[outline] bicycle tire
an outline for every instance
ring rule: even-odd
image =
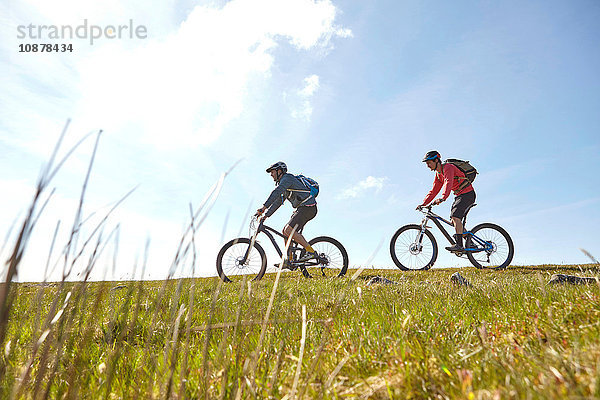
[[[346,250],[340,242],[333,238],[325,236],[320,236],[310,240],[309,243],[321,258],[326,260],[326,265],[321,264],[315,267],[319,271],[321,276],[326,277],[341,277],[345,275],[347,271],[349,263],[348,255]],[[301,268],[305,277],[310,277],[310,274],[307,268]]]
[[[415,247],[415,241],[418,235],[421,231],[421,226],[414,224],[410,224],[402,227],[395,232],[390,242],[390,254],[396,266],[400,269],[405,271],[416,270],[428,270],[433,266],[437,258],[438,252],[438,247],[434,236],[429,230],[425,230],[425,234],[422,240],[428,239],[427,243],[421,243],[423,247],[419,249]]]
[[[503,228],[495,224],[489,223],[483,223],[474,227],[471,232],[483,241],[492,243],[492,252],[483,251],[477,252],[467,251],[466,253],[469,260],[475,267],[480,269],[484,268],[497,270],[506,268],[510,263],[514,255],[514,245],[510,236]],[[477,243],[473,240],[471,236],[467,236],[465,243],[465,248],[482,248],[481,244]]]
[[[267,259],[263,248],[255,241],[253,246],[256,251],[252,250],[249,255],[248,259],[245,264],[240,265],[240,261],[250,244],[250,239],[246,238],[238,238],[232,240],[224,245],[219,251],[216,262],[216,267],[220,278],[225,282],[233,282],[233,278],[236,280],[242,279],[245,274],[253,277],[252,281],[258,281],[264,276],[267,264]]]

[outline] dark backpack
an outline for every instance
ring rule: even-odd
[[[462,182],[457,191],[461,190],[473,183],[478,173],[475,167],[474,167],[467,161],[462,160],[458,159],[454,159],[450,158],[444,162],[456,166],[459,170],[463,172],[466,178],[463,183]],[[456,179],[462,179],[464,178],[458,177]]]

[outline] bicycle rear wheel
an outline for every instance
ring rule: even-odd
[[[465,242],[465,248],[469,250],[466,253],[469,260],[476,268],[501,269],[506,268],[512,260],[514,253],[514,246],[512,240],[507,232],[500,226],[490,223],[484,223],[476,226],[471,230],[472,236],[468,235]]]
[[[438,252],[437,243],[433,235],[430,231],[426,230],[421,237],[421,228],[419,225],[411,224],[401,227],[393,236],[390,243],[390,254],[395,264],[399,269],[407,271],[410,270],[427,270],[433,266],[437,257]],[[419,241],[420,235],[422,240]]]
[[[224,282],[230,282],[241,279],[246,275],[253,280],[257,281],[261,279],[266,271],[267,259],[263,249],[256,241],[244,261],[244,256],[250,244],[250,239],[246,238],[238,238],[232,240],[224,245],[218,253],[216,264],[218,274]]]
[[[311,239],[309,243],[319,256],[318,260],[311,260],[306,263],[303,272],[306,276],[305,271],[309,274],[309,268],[312,273],[325,277],[340,277],[345,275],[347,271],[349,263],[349,259],[346,250],[340,242],[333,238],[325,236],[322,236]]]

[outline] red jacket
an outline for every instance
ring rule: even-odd
[[[454,164],[447,163],[442,165],[443,175],[437,172],[434,181],[432,190],[426,196],[422,204],[424,206],[428,205],[435,197],[439,192],[443,185],[444,189],[442,197],[444,201],[449,197],[451,189],[457,196],[474,190],[471,184],[459,191],[458,189],[465,179],[465,174],[458,168]]]

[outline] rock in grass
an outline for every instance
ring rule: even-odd
[[[597,278],[591,277],[581,277],[569,275],[561,274],[553,274],[548,284],[562,284],[567,283],[575,285],[579,285],[597,282]]]
[[[465,286],[470,287],[472,286],[470,282],[458,272],[456,272],[451,275],[450,280],[455,284],[459,286]]]
[[[377,276],[373,277],[367,282],[366,286],[370,286],[376,284],[397,284],[399,283],[395,282],[383,277],[382,277]]]

